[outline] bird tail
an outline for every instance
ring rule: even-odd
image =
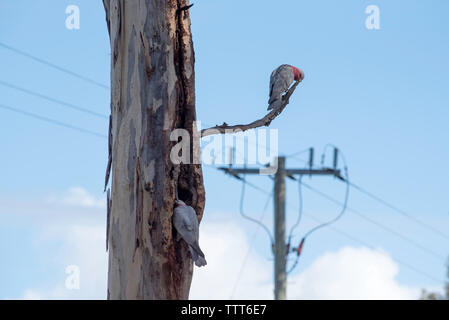
[[[191,251],[192,258],[195,263],[196,266],[201,267],[207,265],[207,263],[205,259],[205,256],[201,249],[199,247],[198,243],[194,243],[193,245],[189,245],[190,253]]]
[[[198,258],[199,259],[195,260],[195,264],[197,267],[201,267],[207,265],[207,263],[204,257],[198,256]]]
[[[271,110],[276,108],[280,105],[281,101],[281,99],[277,99],[272,101],[271,101],[267,109],[267,110]]]

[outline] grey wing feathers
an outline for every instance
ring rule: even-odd
[[[273,90],[273,86],[276,78],[276,74],[279,68],[275,69],[272,73],[270,77],[269,94],[270,98],[271,98]]]
[[[270,79],[270,96],[268,101],[269,105],[268,110],[269,110],[277,106],[281,101],[283,93],[290,87],[294,80],[294,74],[292,69],[290,65],[283,64],[272,72]]]
[[[198,219],[195,211],[192,207],[188,206],[181,206],[175,208],[174,215],[174,224],[176,229],[181,236],[186,242],[189,246],[190,251],[192,255],[193,260],[197,266],[201,266],[206,265],[206,262],[204,254],[200,248],[198,243],[199,239],[199,230]]]
[[[195,231],[198,231],[197,218],[193,208],[186,206],[175,207],[174,214],[174,223],[175,227],[185,241],[190,244],[195,241]],[[196,222],[196,229],[195,226],[195,220]]]

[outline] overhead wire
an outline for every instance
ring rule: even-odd
[[[0,42],[0,47],[4,48],[16,54],[20,55],[67,74],[105,89],[109,89],[109,87],[97,81],[45,60],[26,52],[13,47],[2,42]],[[0,108],[8,110],[17,113],[52,124],[67,128],[80,132],[103,138],[107,138],[107,136],[84,128],[75,126],[58,120],[46,117],[1,103]],[[1,85],[44,99],[62,105],[69,108],[103,118],[107,118],[107,116],[82,107],[77,106],[71,103],[64,101],[20,87],[2,80]]]
[[[444,283],[444,280],[435,277],[426,272],[423,271],[404,261],[400,259],[396,258],[393,259],[397,262],[412,271],[425,277],[438,283]],[[353,241],[371,249],[372,250],[376,250],[376,247],[375,247],[367,242],[356,237],[348,233],[341,230],[336,227],[331,225],[328,228],[341,235]],[[319,223],[323,223],[323,221],[310,214],[304,213],[304,215],[313,220],[314,220]]]
[[[333,147],[335,149],[339,150],[339,152],[338,156],[341,157],[346,168],[347,166],[347,164],[346,159],[344,155],[338,147],[331,143],[327,143],[323,148],[323,150],[321,158],[321,165],[324,166],[324,163],[327,150],[329,147]]]
[[[314,227],[307,232],[306,233],[302,238],[297,248],[294,249],[294,252],[296,252],[296,258],[294,263],[291,267],[287,272],[287,274],[291,273],[295,268],[297,265],[303,249],[303,247],[308,237],[315,232],[320,229],[330,226],[335,223],[342,218],[346,211],[349,197],[349,185],[347,185],[345,193],[344,204],[343,202],[342,207],[339,214],[334,218],[328,221],[322,223]],[[302,185],[306,186],[306,184],[302,182]]]
[[[254,244],[257,236],[260,229],[260,226],[258,225],[252,236],[248,250],[244,258],[237,277],[232,290],[231,292],[230,299],[233,299],[234,296],[242,276],[247,263]],[[259,219],[259,221],[263,221],[264,218],[269,204],[271,199],[272,199],[273,192],[271,192],[267,197],[262,213]]]
[[[301,150],[297,152],[287,155],[286,154],[286,158],[294,157],[307,152],[310,151],[310,148],[306,148],[308,149]]]
[[[270,231],[263,223],[258,220],[251,217],[245,214],[243,208],[245,193],[245,188],[246,184],[247,184],[251,186],[246,180],[244,176],[242,179],[241,177],[242,184],[242,188],[240,200],[240,213],[242,217],[259,225],[266,232],[270,239],[270,243],[273,244],[274,242],[273,236],[272,236]],[[253,184],[252,187],[260,191],[262,190],[262,192],[267,193],[263,190]]]
[[[400,259],[394,259],[401,265],[414,272],[434,281],[440,283],[444,283],[444,281],[433,276],[421,270],[416,268],[408,263]],[[332,225],[326,225],[333,231],[340,234],[353,241],[361,244],[371,249],[375,249],[373,246],[366,242],[337,228]],[[325,224],[327,223],[311,215],[304,212],[301,214],[304,215],[311,219],[316,221],[321,224]],[[255,185],[250,183],[245,180],[248,185],[264,194],[268,195],[269,193]],[[344,154],[339,153],[343,160],[346,168],[347,168],[346,161]],[[273,243],[270,232],[268,231],[270,237],[271,243]],[[286,202],[289,207],[293,206],[288,202]],[[340,201],[338,205],[345,206]],[[298,206],[295,210],[301,210]],[[307,185],[302,182],[302,185]]]
[[[298,157],[292,156],[286,156],[286,158],[291,159],[297,160],[297,161],[308,164],[310,162],[308,161]]]
[[[438,283],[444,283],[445,281],[441,279],[435,277],[426,272],[423,271],[404,261],[400,259],[394,258],[396,262],[410,270],[427,278]],[[332,225],[329,225],[328,228],[341,235],[351,240],[369,248],[375,250],[376,248],[372,245],[367,242],[356,237],[344,231],[343,231]],[[315,217],[316,216],[306,213],[308,212],[303,212],[303,216],[307,216],[310,219],[322,224],[324,221]],[[289,202],[286,202],[287,205],[296,211],[298,208],[294,205]],[[264,194],[267,194],[264,190]],[[252,187],[254,186],[248,185]]]
[[[374,200],[380,203],[398,213],[408,219],[413,221],[422,227],[439,235],[449,241],[449,235],[429,224],[424,222],[403,210],[385,200],[378,196],[377,196],[363,188],[350,181],[349,185],[353,188],[364,194]],[[336,146],[330,143],[325,145],[323,150],[322,163],[324,162],[324,157],[328,147],[332,147],[336,148]],[[345,161],[344,155],[341,154],[343,161]]]
[[[49,123],[74,130],[84,133],[96,136],[102,138],[107,138],[107,136],[90,130],[75,126],[66,123],[53,119],[49,118],[33,113],[23,110],[10,106],[2,104],[0,104],[0,108],[4,109],[20,114],[33,118]]]
[[[372,224],[373,224],[387,232],[391,233],[412,245],[417,248],[437,258],[440,260],[445,261],[445,257],[444,257],[411,239],[396,231],[370,218],[356,210],[347,206],[347,211],[352,212]],[[340,206],[344,205],[339,201],[328,195],[316,189],[305,183],[303,183],[303,186],[315,193],[328,200]]]
[[[291,242],[292,236],[294,231],[300,223],[302,217],[303,211],[303,206],[302,187],[302,176],[300,176],[297,181],[298,181],[298,208],[299,206],[297,219],[295,223],[296,224],[293,224],[290,230],[288,237],[288,245],[289,247]]]
[[[64,101],[33,91],[15,85],[5,81],[0,80],[0,85],[16,90],[16,91],[20,91],[28,94],[60,105],[69,108],[101,118],[107,119],[110,118],[106,115],[98,113],[83,107],[78,106],[74,104]]]
[[[338,219],[336,221],[324,222],[313,217],[310,217],[315,220],[320,222],[319,228],[327,226],[351,239],[360,242],[362,241],[341,231],[329,225],[337,221],[341,218],[345,211],[350,209],[351,211],[355,210],[347,207],[347,195],[349,195],[349,190],[345,195],[345,202],[341,202],[337,201],[340,206],[342,206],[342,210],[339,215],[332,220]],[[395,234],[399,237],[418,248],[419,248],[441,259],[443,258],[434,252],[421,245],[410,239],[373,220],[368,218],[363,215],[363,218],[366,218],[366,220],[371,222],[387,231]],[[424,275],[431,279],[437,281],[441,281],[417,269],[402,261],[399,262],[406,267]],[[349,182],[349,178],[347,174],[347,167],[346,160],[343,154],[339,153],[344,163],[346,172],[346,178],[348,178],[344,180]],[[256,186],[248,184],[252,187],[266,194],[268,194]],[[305,242],[303,240],[298,249],[302,250],[302,246]],[[305,187],[310,187],[310,186],[302,182]],[[314,232],[312,228],[307,236],[309,236],[311,232]],[[297,209],[298,211],[302,210],[299,205]],[[348,188],[348,184],[346,184],[346,188]],[[317,231],[319,229],[313,228]],[[293,270],[289,270],[290,272]]]
[[[42,64],[72,76],[82,80],[89,83],[93,84],[104,89],[109,89],[109,86],[75,72],[38,57],[19,49],[13,47],[2,42],[0,42],[0,47],[1,47],[15,53],[28,58]]]
[[[438,229],[424,222],[410,214],[400,209],[388,202],[377,196],[357,185],[351,182],[350,181],[350,186],[369,197],[374,200],[380,203],[407,218],[413,221],[422,227],[427,229],[435,233],[448,240],[449,240],[449,236]]]
[[[403,210],[385,200],[378,196],[377,196],[363,188],[350,181],[349,180],[349,185],[353,188],[364,194],[374,200],[380,203],[396,212],[419,225],[424,228],[437,234],[449,241],[449,235],[443,232],[437,228],[424,222]],[[328,147],[332,147],[337,148],[334,144],[328,142],[323,149],[322,160],[321,158],[322,165],[324,162],[324,158]],[[339,154],[342,158],[345,164],[347,162],[343,154],[340,152]]]
[[[346,183],[346,187],[344,201],[341,210],[338,215],[334,218],[328,221],[322,223],[314,227],[305,233],[300,242],[297,248],[294,248],[294,252],[296,253],[296,258],[294,263],[287,272],[287,274],[291,273],[295,269],[297,265],[303,249],[305,242],[309,236],[320,229],[331,225],[335,223],[342,218],[346,211],[349,197],[349,183]],[[349,182],[349,177],[347,164],[345,159],[341,152],[338,155],[342,157],[344,164],[345,177],[344,181]],[[290,249],[290,238],[288,244],[288,249]]]
[[[343,205],[342,203],[342,208],[339,214],[334,218],[327,222],[321,224],[311,229],[304,235],[304,239],[311,235],[313,233],[320,229],[330,225],[336,222],[342,218],[347,209],[348,200],[349,196],[349,184],[347,184],[346,187],[345,195]],[[308,185],[304,184],[302,185],[306,186]]]

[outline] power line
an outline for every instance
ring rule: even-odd
[[[359,216],[385,230],[394,234],[404,240],[410,243],[424,251],[431,254],[439,259],[444,259],[442,256],[423,246],[395,231],[373,220],[366,217],[359,212],[356,212]],[[432,280],[440,283],[445,281],[438,279],[427,273],[420,270],[405,262],[398,259],[395,259],[398,263],[411,270],[428,278]],[[362,244],[374,250],[374,247],[363,241],[332,226],[328,226],[334,231],[341,234],[354,241]],[[308,214],[304,213],[304,215],[314,220],[323,224],[324,222]],[[265,194],[267,194],[264,190],[260,190],[257,186],[252,185],[252,187],[260,191]],[[347,169],[346,160],[340,152],[340,156],[341,156],[346,168]],[[345,205],[340,202],[332,198],[332,201],[340,205]],[[348,208],[348,210],[353,212],[356,210]],[[326,148],[333,145],[328,144]],[[293,206],[288,202],[286,203],[290,206]],[[296,207],[295,210],[299,210]],[[321,160],[324,161],[324,158]]]
[[[339,214],[334,218],[328,221],[318,225],[309,230],[302,238],[297,248],[293,248],[292,252],[296,252],[296,258],[294,263],[288,271],[288,274],[292,272],[298,264],[299,260],[301,254],[306,240],[310,235],[318,230],[331,225],[335,223],[340,220],[346,211],[349,198],[349,192],[350,188],[348,183],[349,179],[348,169],[345,157],[343,155],[338,149],[337,147],[334,147],[334,169],[337,167],[338,157],[341,157],[344,163],[345,178],[341,177],[340,173],[334,175],[341,180],[346,182],[346,189],[344,201],[342,208]],[[313,164],[313,149],[310,149],[310,166],[314,165]],[[288,246],[290,247],[290,240],[289,238]],[[324,160],[322,162],[322,166],[324,166]],[[325,159],[323,155],[323,160]]]
[[[293,159],[303,163],[307,163],[309,162],[301,158],[293,156],[286,156],[286,158],[291,159]]]
[[[395,261],[401,265],[416,273],[428,278],[429,279],[438,283],[443,283],[446,282],[433,276],[419,269],[418,269],[404,261],[395,258]],[[341,230],[334,226],[329,226],[329,229],[331,229],[335,232],[340,234],[351,240],[369,248],[375,251],[375,247],[364,241]],[[303,214],[309,218],[319,223],[325,223],[321,220],[308,213],[304,212]],[[288,206],[289,206],[295,210],[299,210],[292,204],[286,202]],[[264,190],[263,193],[267,194]],[[257,190],[261,191],[258,188]],[[254,186],[249,185],[252,187]]]
[[[272,244],[273,252],[275,257],[274,262],[274,293],[276,301],[286,299],[286,268],[289,249],[289,245],[285,240],[285,200],[286,196],[285,189],[285,181],[287,177],[296,180],[295,175],[303,175],[316,176],[314,175],[340,177],[340,170],[337,170],[335,165],[333,169],[329,168],[323,168],[320,170],[315,170],[310,167],[306,169],[302,168],[286,168],[285,163],[286,157],[276,157],[277,170],[273,172],[274,176],[274,190],[273,194],[274,200],[274,236],[272,240]],[[242,180],[239,174],[247,175],[252,174],[260,175],[262,169],[258,168],[248,168],[246,167],[242,168],[221,167],[219,169],[231,175],[240,180]],[[271,237],[270,231],[261,223],[257,220],[245,217],[250,220],[261,225]],[[244,195],[245,185],[243,182],[242,191],[242,200]],[[243,216],[242,203],[241,199],[241,215]],[[314,151],[310,149],[311,159]],[[333,223],[333,220],[323,225]],[[314,232],[315,228],[310,232]]]
[[[303,150],[302,150],[289,155],[286,155],[286,158],[294,158],[296,156],[310,151],[310,148],[308,148]]]
[[[351,182],[350,185],[355,189],[369,197],[374,200],[377,201],[387,207],[420,225],[421,226],[429,230],[438,234],[448,240],[449,240],[449,236],[432,226],[416,218],[403,210],[400,209],[368,191],[357,185]]]
[[[253,246],[255,242],[257,236],[261,226],[257,226],[251,239],[249,247],[240,269],[235,283],[231,293],[230,299],[233,299],[234,296],[237,288],[242,276],[250,255]],[[261,215],[259,219],[259,221],[263,221],[265,214],[271,199],[273,193],[269,193]]]
[[[416,273],[426,277],[438,283],[444,283],[445,281],[437,278],[421,270],[416,268],[408,263],[396,258],[395,257],[395,261],[396,261],[401,265],[415,272]],[[333,226],[329,226],[329,228],[333,230],[333,231],[342,235],[351,240],[369,248],[372,250],[376,250],[376,248],[368,243],[343,231]],[[323,221],[314,217],[314,216],[311,215],[306,213],[304,214],[309,217],[309,218],[318,222],[319,223],[323,223]]]
[[[346,189],[344,201],[342,205],[342,208],[339,214],[334,218],[329,221],[320,224],[314,227],[307,232],[302,238],[298,246],[298,248],[293,251],[297,253],[296,258],[294,263],[287,273],[291,273],[297,265],[304,245],[307,238],[313,233],[320,229],[331,225],[335,223],[342,218],[347,209],[347,206],[349,198],[349,183],[346,184]],[[348,182],[349,180],[348,170],[345,162],[345,181]],[[289,242],[290,245],[290,239]]]
[[[356,214],[365,220],[383,229],[384,230],[393,234],[421,249],[440,259],[446,260],[445,258],[431,250],[423,246],[409,238],[394,230],[385,226],[374,220],[353,209],[349,208],[348,210]],[[344,179],[345,182],[348,188],[350,186],[364,193],[375,200],[379,201],[383,204],[407,217],[411,219],[422,226],[429,228],[433,231],[438,232],[444,236],[445,238],[449,239],[446,235],[440,232],[434,228],[420,221],[403,211],[390,204],[385,201],[352,183],[349,179]],[[308,185],[304,185],[309,188],[309,189],[335,203],[341,205],[340,202],[325,194],[313,188]],[[334,144],[328,143],[323,150],[322,159],[321,161],[323,165],[327,149],[329,147],[337,148]],[[345,157],[343,153],[339,151],[339,155],[342,159],[346,169],[347,165]]]
[[[71,103],[60,100],[26,89],[4,81],[0,80],[0,85],[19,91],[26,93],[30,95],[38,97],[46,100],[60,105],[66,107],[82,112],[98,117],[106,119],[110,118],[109,117],[103,114],[98,113],[82,107],[75,105]]]
[[[300,176],[298,180],[298,192],[299,210],[298,217],[296,222],[292,227],[290,231],[288,239],[287,246],[289,252],[290,250],[291,241],[294,229],[298,226],[302,217],[303,213],[303,206],[302,185],[302,176]],[[287,274],[290,274],[296,267],[298,263],[300,254],[302,250],[303,245],[305,241],[305,237],[303,237],[296,251],[297,253],[294,264],[287,270]],[[290,252],[286,253],[288,255]]]
[[[298,216],[296,221],[294,225],[291,227],[288,238],[288,244],[292,243],[291,242],[291,239],[294,231],[299,224],[301,220],[303,212],[303,206],[302,187],[302,177],[301,175],[298,179],[298,197],[299,205]]]
[[[346,211],[348,207],[347,207],[349,196],[349,184],[347,184],[345,195],[345,199],[343,203],[340,203],[342,207],[342,209],[338,216],[331,220],[327,222],[317,226],[308,231],[303,238],[304,238],[304,240],[314,232],[317,230],[330,225],[338,221],[343,216]],[[310,189],[309,185],[303,183],[304,186]],[[346,173],[346,181],[349,181],[348,177]]]
[[[321,164],[323,167],[325,160],[325,158],[328,147],[333,147],[335,152],[335,150],[336,150],[340,151],[338,153],[338,156],[342,158],[344,165],[347,169],[347,164],[346,159],[343,153],[335,145],[331,143],[327,143],[324,147],[322,152],[321,159]]]
[[[247,216],[244,212],[243,207],[244,198],[245,194],[245,188],[246,184],[248,184],[246,180],[243,178],[239,178],[242,182],[242,189],[240,203],[240,213],[244,218],[257,224],[264,229],[267,233],[270,239],[271,244],[273,244],[274,240],[269,229],[260,221],[251,217]],[[251,187],[255,188],[254,187],[258,189],[259,191],[263,189],[261,189],[254,185]],[[265,192],[264,189],[263,192]]]
[[[52,68],[80,79],[84,81],[95,85],[104,89],[110,90],[108,86],[92,79],[67,69],[35,56],[23,51],[10,46],[4,43],[0,42],[0,47],[2,47],[10,51],[28,58],[35,61]]]
[[[355,189],[376,201],[393,210],[423,227],[431,231],[436,233],[441,236],[447,240],[449,240],[449,236],[438,229],[422,221],[410,214],[388,202],[368,191],[357,185],[352,182],[348,181],[349,185]],[[322,165],[324,162],[324,158],[328,147],[332,147],[336,148],[334,144],[329,143],[323,148],[322,161]],[[340,154],[346,166],[346,161],[344,156],[340,151]]]
[[[398,237],[425,252],[441,260],[445,261],[445,258],[433,251],[409,238],[398,232],[370,218],[356,210],[349,207],[345,208],[351,212],[357,215],[366,221],[377,226],[378,227]],[[319,195],[324,198],[338,205],[344,205],[344,204],[330,196],[316,189],[305,183],[303,183],[304,187]]]
[[[59,126],[64,127],[81,132],[99,137],[103,138],[107,138],[107,136],[101,134],[90,130],[74,126],[71,125],[60,121],[45,117],[26,111],[13,107],[1,104],[0,103],[0,108],[8,110],[17,113],[46,122],[54,124]]]

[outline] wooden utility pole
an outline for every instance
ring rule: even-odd
[[[278,157],[275,161],[277,164],[277,170],[274,176],[274,242],[273,246],[274,262],[274,298],[277,300],[285,300],[287,297],[286,291],[287,291],[286,281],[287,277],[286,273],[286,269],[288,253],[289,248],[285,236],[285,227],[286,183],[285,184],[286,177],[295,180],[294,175],[306,175],[313,176],[318,175],[323,176],[333,176],[341,179],[340,171],[337,167],[338,149],[334,150],[334,167],[330,168],[312,169],[313,165],[313,161],[314,149],[311,147],[309,155],[309,168],[293,169],[286,169],[286,157]],[[261,168],[248,168],[220,167],[219,169],[246,183],[245,180],[238,175],[240,174],[254,174],[261,175]]]
[[[274,247],[274,292],[275,300],[286,300],[286,258],[288,253],[285,238],[285,200],[286,196],[285,177],[285,157],[278,157],[278,169],[275,175],[274,190]]]

